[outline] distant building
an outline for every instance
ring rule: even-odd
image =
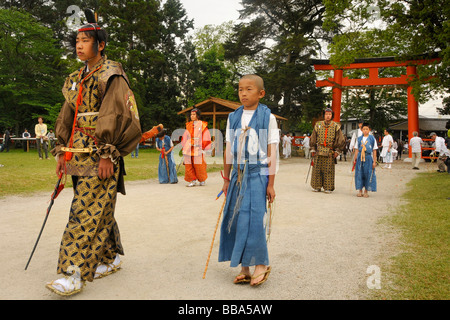
[[[450,116],[440,116],[436,117],[426,116],[419,115],[419,136],[423,137],[427,137],[432,132],[436,132],[437,135],[443,137],[447,134],[446,123],[450,120]],[[408,141],[408,122],[407,120],[408,119],[391,124],[390,126],[394,138],[403,140],[404,141]]]
[[[341,129],[345,137],[351,138],[353,134],[358,128],[358,118],[351,118],[345,119],[341,118]]]
[[[419,115],[419,130],[420,128],[419,136],[423,137],[427,137],[432,132],[436,132],[438,136],[444,137],[447,133],[446,124],[450,119],[450,116],[439,116],[435,117],[429,116],[425,116]],[[395,139],[400,139],[404,141],[408,140],[408,119],[403,119],[391,123],[389,126],[392,132],[391,133]],[[343,134],[347,137],[351,137],[358,128],[358,118],[349,118],[346,120],[341,118],[341,126]],[[384,133],[378,133],[382,135]]]

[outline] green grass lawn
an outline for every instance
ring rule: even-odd
[[[388,223],[401,231],[401,253],[390,260],[387,265],[381,268],[385,278],[382,278],[382,289],[374,292],[374,298],[394,300],[448,300],[450,296],[450,199],[450,175],[441,173],[420,173],[416,178],[408,183],[409,190],[402,196],[408,202],[401,207],[398,213],[388,219]]]
[[[24,152],[20,149],[14,149],[7,153],[5,152],[0,153],[0,164],[4,165],[0,170],[0,197],[11,195],[22,195],[37,192],[48,191],[50,195],[58,178],[55,172],[56,166],[56,160],[49,154],[49,160],[39,160],[38,154],[36,149],[31,149],[30,152]],[[140,149],[138,158],[133,158],[129,155],[125,157],[125,168],[126,172],[125,181],[130,181],[152,179],[157,179],[159,174],[157,173],[159,152],[155,149]],[[223,165],[214,164],[207,167],[208,172],[222,171]],[[179,180],[183,181],[184,173],[184,166],[181,165],[178,172]],[[71,180],[69,176],[67,180],[66,187],[71,187]]]

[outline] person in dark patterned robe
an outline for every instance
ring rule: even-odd
[[[333,111],[328,107],[324,112],[324,120],[316,123],[314,127],[310,142],[311,154],[314,163],[312,172],[311,185],[313,191],[319,192],[323,188],[326,193],[331,193],[335,188],[335,169],[336,159],[343,150],[345,145],[345,139],[339,124],[331,120],[333,117]]]
[[[124,166],[123,157],[134,150],[142,135],[137,107],[133,93],[130,88],[128,79],[120,63],[108,60],[104,53],[107,37],[106,32],[93,21],[88,19],[89,24],[78,30],[74,45],[79,59],[85,62],[85,66],[73,73],[67,78],[62,90],[65,100],[55,125],[55,131],[58,143],[51,153],[58,159],[56,172],[59,176],[62,172],[72,176],[74,195],[70,210],[69,219],[61,240],[57,269],[57,273],[66,276],[47,284],[47,288],[60,295],[70,295],[81,291],[87,280],[91,282],[96,278],[103,277],[118,270],[121,264],[119,255],[124,254],[119,231],[114,215],[117,192],[125,194],[124,181]]]

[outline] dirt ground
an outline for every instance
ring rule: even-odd
[[[217,233],[206,277],[202,278],[214,231],[223,199],[215,200],[223,182],[218,172],[210,174],[205,187],[187,188],[182,176],[177,185],[160,185],[157,180],[126,182],[127,196],[118,195],[116,215],[125,252],[122,271],[87,284],[82,292],[69,298],[63,298],[45,289],[46,282],[57,279],[56,266],[61,237],[68,218],[69,208],[73,193],[71,188],[64,189],[55,203],[36,251],[27,271],[23,270],[43,222],[51,191],[24,197],[12,196],[0,199],[0,250],[3,259],[0,265],[1,299],[162,299],[166,300],[191,299],[234,299],[318,300],[325,299],[366,299],[369,291],[367,284],[369,266],[377,265],[394,253],[397,232],[379,221],[382,217],[393,214],[397,205],[401,204],[401,195],[406,189],[405,184],[419,172],[411,169],[411,164],[396,160],[391,170],[377,168],[378,192],[370,194],[370,198],[358,198],[352,184],[351,162],[339,161],[336,167],[336,190],[331,194],[313,192],[305,181],[310,161],[303,158],[292,158],[281,161],[275,181],[276,199],[272,231],[268,247],[272,271],[267,282],[260,286],[236,285],[232,283],[240,268],[230,268],[228,263],[217,263],[219,231]],[[422,163],[420,172],[434,169],[432,164]]]

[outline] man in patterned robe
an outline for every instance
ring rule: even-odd
[[[328,107],[324,112],[324,120],[316,122],[311,137],[310,144],[312,160],[314,164],[312,172],[311,185],[314,191],[319,192],[323,188],[326,193],[331,193],[335,188],[335,169],[336,159],[343,150],[345,143],[345,139],[339,124],[331,120],[334,115],[333,111]]]
[[[81,291],[86,281],[92,282],[94,278],[103,277],[119,269],[121,262],[119,256],[124,254],[119,231],[114,215],[117,192],[125,194],[123,177],[124,173],[123,157],[134,150],[142,135],[136,102],[127,77],[120,64],[107,59],[104,53],[107,33],[88,17],[89,24],[79,29],[73,44],[79,59],[85,62],[85,66],[73,73],[67,78],[62,90],[65,100],[55,125],[55,132],[59,143],[51,153],[58,158],[56,171],[58,175],[64,173],[72,176],[74,195],[70,210],[69,220],[62,237],[56,273],[62,273],[66,277],[47,283],[47,288],[60,295],[70,295]]]

